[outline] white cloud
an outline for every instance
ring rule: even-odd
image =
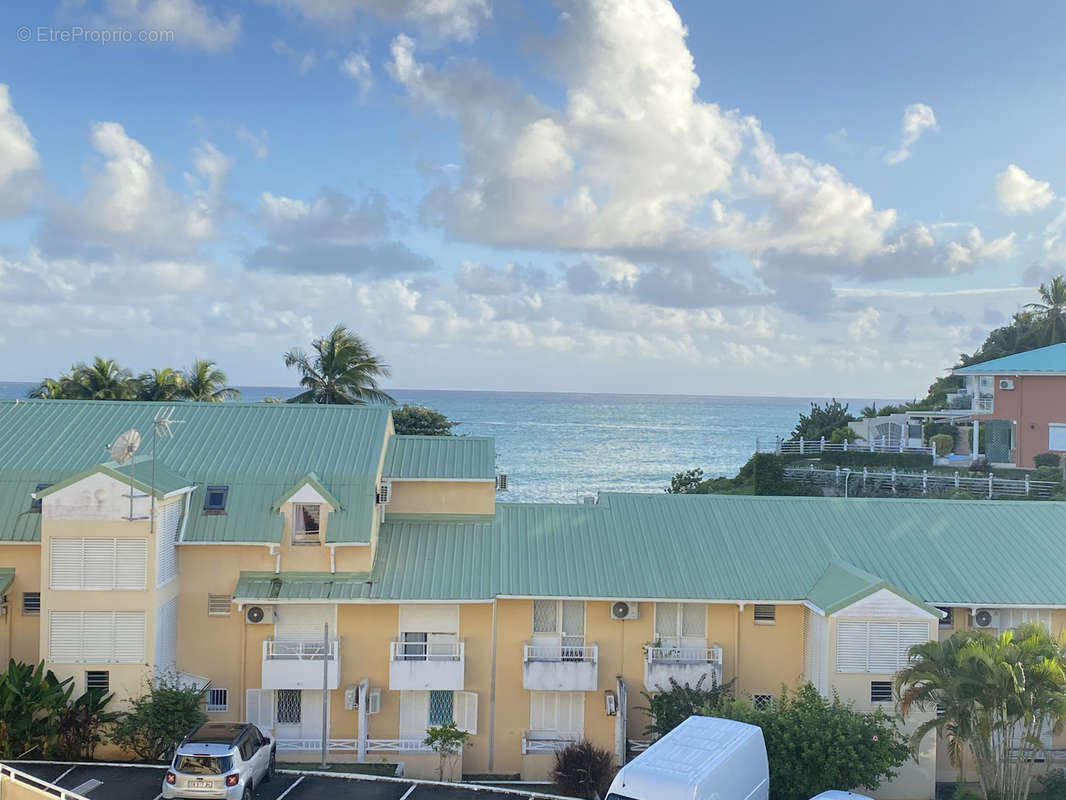
[[[442,39],[473,40],[480,26],[492,16],[489,0],[264,0],[316,23],[331,26],[353,24],[361,14],[371,14],[390,22],[414,25],[425,34]]]
[[[996,176],[995,185],[997,199],[1001,208],[1005,213],[1013,215],[1022,214],[1030,214],[1045,208],[1055,199],[1055,194],[1047,181],[1040,181],[1033,178],[1023,169],[1011,163],[1005,170]]]
[[[938,130],[938,125],[932,108],[925,104],[917,103],[910,105],[905,109],[901,123],[901,143],[899,149],[890,152],[885,155],[885,162],[890,165],[895,165],[909,158],[911,154],[910,147],[915,144],[926,130]]]
[[[12,104],[8,86],[0,83],[0,217],[19,215],[26,210],[39,186],[41,165],[34,139],[22,117],[16,112]]]
[[[274,53],[286,59],[295,66],[300,75],[306,74],[317,65],[317,56],[311,51],[299,51],[292,47],[284,40],[279,37],[273,36],[271,46]]]
[[[238,14],[232,13],[224,17],[213,15],[204,5],[193,0],[106,0],[105,18],[113,22],[150,31],[172,31],[177,43],[211,52],[215,52],[227,49],[239,38],[241,31],[241,20]]]
[[[257,160],[263,160],[268,157],[270,149],[270,138],[268,133],[265,129],[261,129],[258,133],[252,131],[244,125],[240,125],[237,129],[235,134],[238,141],[250,148]]]
[[[373,73],[369,62],[364,53],[352,51],[348,54],[341,63],[340,68],[342,74],[357,84],[360,90],[360,95],[365,95],[373,85]]]

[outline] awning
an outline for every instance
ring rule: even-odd
[[[232,598],[238,602],[274,602],[300,600],[333,601],[366,598],[370,593],[369,573],[361,572],[254,572],[242,571]]]

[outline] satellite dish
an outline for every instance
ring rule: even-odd
[[[135,454],[141,442],[141,434],[135,429],[131,429],[122,433],[111,446],[110,451],[111,458],[120,465],[124,463]]]

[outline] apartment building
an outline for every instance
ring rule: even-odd
[[[760,705],[805,680],[862,708],[893,710],[890,685],[910,646],[975,623],[995,630],[1038,619],[1058,635],[1066,624],[1061,503],[602,494],[594,504],[499,503],[492,438],[395,436],[387,408],[266,404],[180,404],[173,437],[151,438],[157,403],[19,400],[0,405],[0,657],[38,661],[81,688],[106,685],[123,702],[164,671],[207,689],[205,711],[214,719],[248,719],[273,733],[284,759],[318,758],[324,716],[331,759],[402,761],[409,775],[433,775],[438,760],[423,745],[426,727],[452,720],[471,734],[455,772],[547,776],[555,749],[583,737],[624,757],[646,737],[643,694],[682,682],[734,680],[737,693]],[[956,779],[941,746],[930,736],[919,759],[876,794],[883,799],[932,796],[935,781]],[[130,427],[145,435],[141,451],[122,465],[108,461],[108,444]]]

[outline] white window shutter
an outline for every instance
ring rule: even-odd
[[[464,691],[456,691],[453,696],[453,711],[455,723],[459,729],[471,734],[477,734],[478,695],[474,692]]]
[[[116,539],[90,539],[84,539],[83,546],[84,557],[83,562],[83,584],[85,589],[105,590],[115,588],[116,562]],[[136,588],[144,589],[143,585]]]
[[[867,622],[869,633],[868,673],[893,673],[898,670],[900,648],[899,635],[899,624],[894,622]]]
[[[583,735],[584,704],[585,698],[584,693],[576,692],[570,692],[563,695],[560,704],[560,712],[559,728],[563,733]]]
[[[380,712],[381,706],[381,689],[371,689],[368,694],[367,709],[367,714],[376,714]]]
[[[246,689],[246,719],[263,731],[270,732],[274,726],[273,714],[274,704],[273,691],[261,689]]]
[[[118,663],[146,663],[146,652],[145,641],[146,633],[145,614],[141,612],[115,612],[114,661]]]
[[[82,629],[82,646],[79,661],[86,663],[109,663],[113,661],[115,632],[114,612],[83,612],[81,621]]]
[[[54,663],[75,663],[80,660],[82,632],[81,612],[50,611],[49,616],[49,660]]]
[[[836,651],[836,670],[843,673],[858,672],[866,672],[868,667],[867,656],[868,647],[867,626],[866,622],[853,622],[837,620]]]
[[[690,603],[686,603],[682,605],[682,637],[689,637],[702,638],[706,636],[706,623],[707,613],[705,604]]]
[[[114,561],[114,569],[115,577],[114,588],[118,590],[144,590],[146,586],[147,562],[147,541],[143,539],[117,539],[116,543]]]
[[[909,661],[908,651],[913,646],[930,642],[929,626],[927,622],[905,622],[900,624],[899,642],[900,646],[899,663],[897,669],[901,669],[907,665]]]
[[[50,558],[50,588],[57,590],[82,590],[83,560],[82,539],[52,538],[50,542],[49,554]]]

